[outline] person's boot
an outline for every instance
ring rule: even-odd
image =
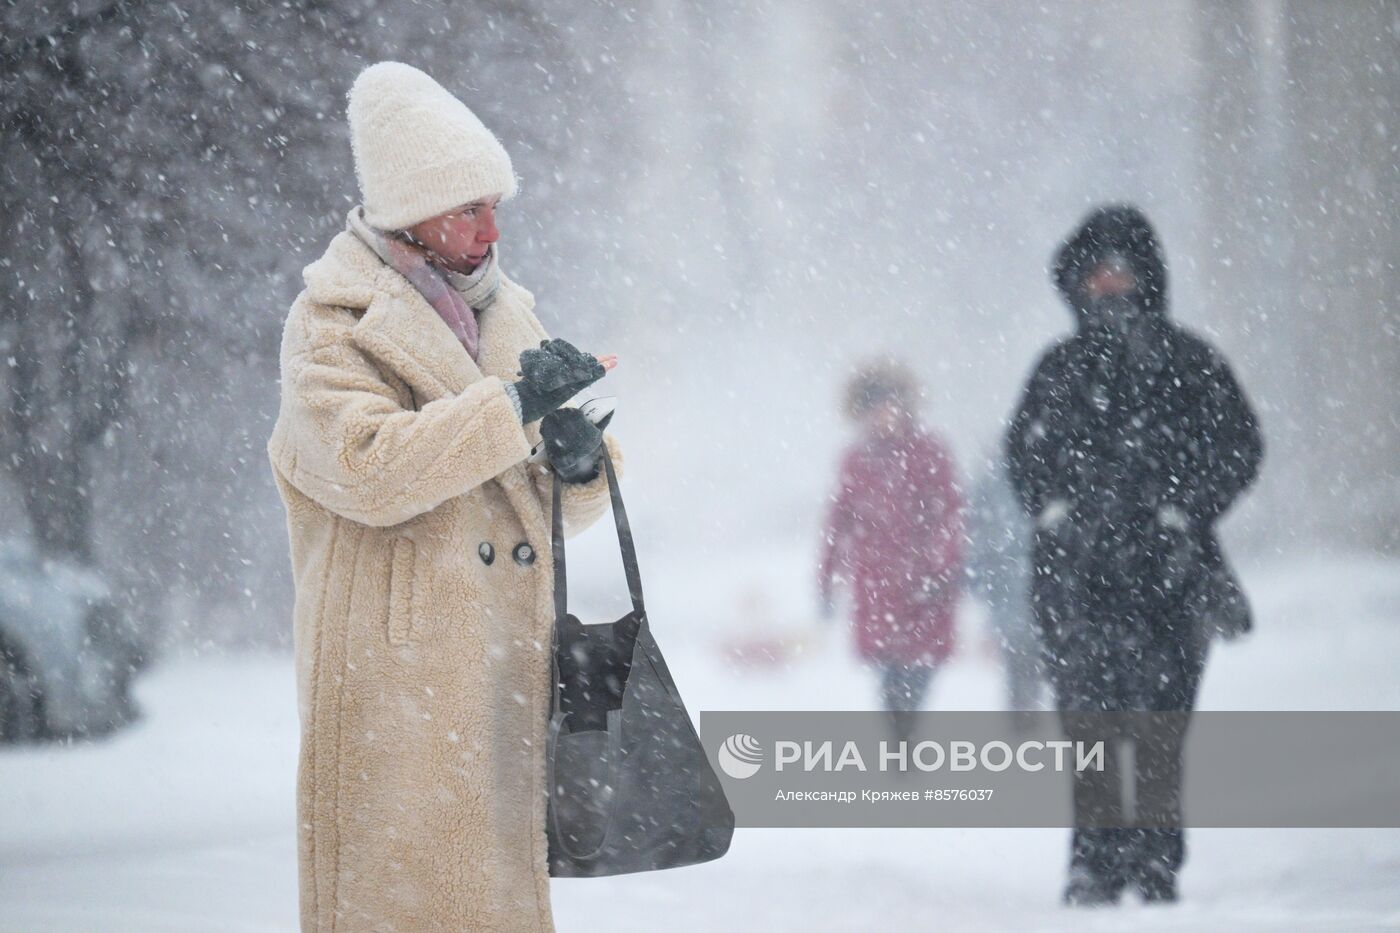
[[[1069,879],[1063,894],[1063,901],[1066,906],[1080,907],[1103,906],[1117,904],[1123,885],[1122,880],[1103,875],[1081,865],[1071,867]]]
[[[1135,885],[1144,902],[1148,904],[1172,903],[1177,902],[1176,873],[1159,865],[1149,865],[1136,874]]]
[[[1174,903],[1177,899],[1177,876],[1184,857],[1184,833],[1178,829],[1138,829],[1128,864],[1128,873],[1144,902],[1150,904]]]
[[[1092,828],[1075,828],[1072,835],[1068,879],[1063,895],[1063,903],[1068,906],[1095,906],[1116,904],[1127,881],[1124,859],[1130,848],[1129,830],[1114,827]]]

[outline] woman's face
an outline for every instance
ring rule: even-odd
[[[450,269],[468,274],[484,260],[492,244],[499,239],[499,231],[496,225],[495,212],[501,199],[499,195],[477,201],[452,211],[419,223],[406,229],[411,237],[437,255]]]

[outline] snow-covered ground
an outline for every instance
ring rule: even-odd
[[[291,931],[297,928],[293,793],[296,753],[294,685],[289,657],[211,657],[170,660],[139,683],[145,720],[117,737],[88,746],[0,751],[0,931],[33,931]],[[1067,830],[738,830],[729,855],[709,865],[639,876],[553,883],[556,925],[566,931],[852,930],[1159,930],[1282,931],[1400,929],[1400,830],[1192,830],[1180,905],[1148,908],[1129,897],[1119,910],[1070,911],[1058,906],[1067,846]],[[816,634],[808,620],[809,554],[728,553],[711,561],[649,559],[644,567],[655,630],[691,709],[859,709],[873,704],[874,680],[850,659],[841,633]],[[1400,709],[1400,563],[1369,557],[1318,557],[1245,568],[1258,626],[1250,640],[1216,648],[1203,688],[1202,706],[1219,709]],[[931,708],[996,709],[1002,696],[994,654],[987,650],[975,609],[962,619],[963,649],[934,683]],[[776,667],[737,663],[723,652],[740,628],[769,630],[800,652]],[[610,587],[607,547],[570,550],[576,574],[593,564]],[[611,596],[596,617],[599,622],[618,605]]]

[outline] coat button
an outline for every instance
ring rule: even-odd
[[[489,565],[493,563],[495,554],[493,545],[489,542],[482,541],[479,546],[478,553],[484,564]]]
[[[535,559],[535,552],[532,546],[527,542],[521,542],[514,548],[513,555],[515,562],[522,566],[527,566],[533,563]]]

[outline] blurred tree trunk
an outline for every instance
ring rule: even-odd
[[[23,180],[6,178],[7,186],[23,184],[29,196],[30,215],[16,233],[26,254],[38,282],[6,279],[5,323],[12,329],[4,455],[20,490],[36,546],[44,553],[94,564],[91,461],[93,446],[124,409],[129,356],[136,328],[118,327],[116,340],[102,341],[96,277],[86,238],[107,213],[103,199],[112,189],[99,127],[83,117],[82,105],[102,101],[119,106],[123,88],[83,67],[77,47],[89,31],[102,28],[124,13],[126,4],[113,4],[86,16],[76,16],[41,38],[9,44],[0,56],[6,93],[19,92],[7,107],[5,124],[32,162],[33,175]],[[139,301],[131,307],[127,323],[142,317]]]

